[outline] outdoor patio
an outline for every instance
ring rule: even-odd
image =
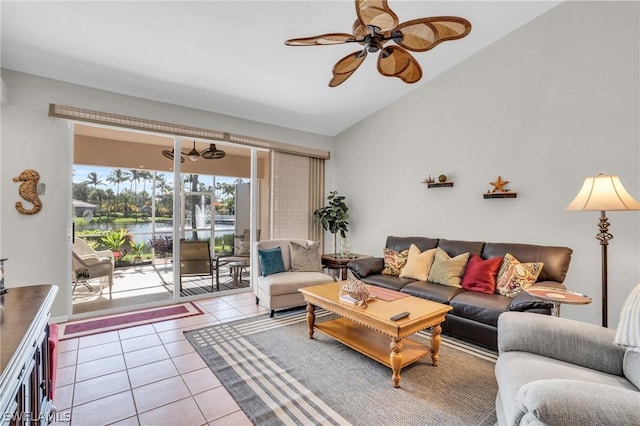
[[[113,279],[112,300],[109,300],[109,291],[106,285],[100,295],[100,279],[95,279],[88,282],[93,288],[93,292],[82,284],[78,284],[73,293],[73,314],[78,314],[103,310],[172,300],[174,288],[172,263],[158,265],[146,264],[115,269]],[[235,281],[227,265],[220,267],[220,292],[216,288],[214,271],[212,291],[212,276],[188,276],[182,278],[181,296],[187,296],[202,294],[214,295],[225,291],[243,288],[249,288],[250,274],[248,267],[244,269],[242,275]]]

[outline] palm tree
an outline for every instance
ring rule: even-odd
[[[96,190],[98,185],[105,185],[101,179],[100,180],[96,172],[90,172],[87,176],[86,184],[87,183],[93,185]]]
[[[143,186],[143,192],[146,191],[146,185],[147,181],[151,181],[153,179],[153,175],[151,172],[147,171],[139,171],[139,175],[141,180],[142,180]]]
[[[100,216],[101,212],[101,208],[100,204],[101,204],[100,196],[97,190],[97,186],[100,185],[106,185],[98,176],[96,172],[90,172],[87,176],[87,178],[86,183],[90,184],[94,186],[94,191],[97,195],[98,199],[98,209],[99,209],[98,213]]]
[[[119,191],[120,184],[125,182],[129,180],[130,176],[131,175],[127,172],[120,169],[114,169],[111,174],[107,177],[107,181],[116,185],[116,202],[118,201]]]

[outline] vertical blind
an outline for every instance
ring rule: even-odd
[[[270,181],[271,185],[270,208],[269,214],[270,220],[270,235],[272,239],[283,238],[298,238],[322,241],[322,232],[320,226],[313,224],[313,211],[322,206],[324,191],[324,160],[280,152],[273,152],[271,158],[271,172]]]

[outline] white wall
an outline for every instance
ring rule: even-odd
[[[0,155],[1,187],[0,255],[10,258],[6,263],[6,287],[46,283],[58,284],[60,289],[52,310],[52,317],[65,316],[65,304],[71,290],[70,277],[70,244],[69,240],[72,155],[71,138],[68,133],[66,120],[48,118],[48,104],[54,103],[181,124],[213,129],[239,134],[275,140],[296,145],[312,147],[330,151],[334,142],[331,138],[202,111],[125,96],[2,69],[3,97],[7,102],[2,104],[1,117],[2,121]],[[18,184],[12,182],[12,178],[28,167],[37,170],[46,186],[46,194],[41,197],[43,208],[41,212],[32,216],[21,215],[14,209],[14,203],[20,199],[17,193]]]
[[[562,306],[562,316],[601,324],[600,247],[596,237],[599,212],[563,212],[580,188],[585,177],[599,173],[619,175],[626,188],[636,199],[640,199],[639,16],[639,2],[565,2],[409,95],[337,136],[335,148],[335,181],[327,190],[336,189],[347,198],[351,216],[351,251],[381,255],[387,235],[424,236],[499,242],[518,242],[568,246],[575,250],[566,284],[572,290],[593,296],[593,303],[586,306]],[[623,299],[640,280],[640,212],[611,212],[609,216],[614,237],[609,246],[609,326],[615,328]],[[517,199],[484,200],[482,195],[498,175],[510,181],[509,188],[519,193]],[[456,183],[453,188],[428,189],[420,182],[428,175],[446,174]],[[446,43],[436,48],[456,48]]]

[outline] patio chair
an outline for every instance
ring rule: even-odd
[[[248,269],[250,265],[250,229],[245,229],[242,235],[235,235],[235,239],[240,241],[233,247],[233,253],[231,254],[224,253],[215,256],[215,262],[214,269],[216,272],[216,285],[219,291],[220,281],[220,268],[231,263],[242,264],[239,270],[240,272],[240,282],[241,280],[242,271]],[[231,266],[229,270],[230,275],[237,273],[236,266]],[[259,228],[256,232],[256,242],[260,239],[261,230]],[[238,279],[234,278],[234,284],[238,284]]]
[[[211,257],[209,241],[194,241],[180,240],[180,287],[182,290],[182,276],[210,275],[212,282],[212,292],[213,290],[213,261]]]
[[[78,284],[82,284],[87,287],[92,292],[93,288],[87,281],[94,279],[100,279],[100,294],[102,294],[105,284],[109,287],[109,299],[112,299],[113,274],[114,268],[114,259],[113,254],[110,250],[102,251],[95,251],[84,241],[76,238],[72,251],[72,266],[73,274],[72,279],[74,292]]]

